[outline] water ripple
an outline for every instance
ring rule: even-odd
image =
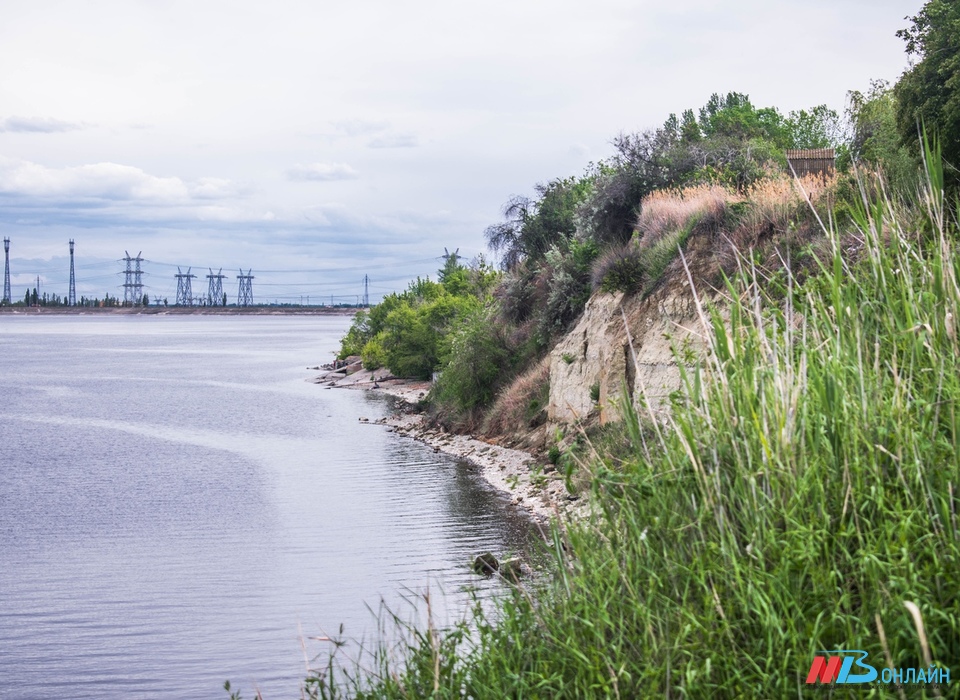
[[[373,638],[379,632],[371,612],[383,602],[400,611],[429,588],[437,615],[455,617],[465,604],[462,588],[473,587],[490,596],[500,584],[473,576],[468,566],[477,550],[518,551],[529,543],[527,523],[504,507],[504,500],[476,481],[469,468],[357,418],[377,418],[389,410],[384,400],[356,392],[327,391],[308,383],[304,366],[329,357],[348,320],[320,318],[78,318],[6,319],[0,331],[0,358],[14,370],[0,373],[5,410],[0,417],[0,664],[3,698],[66,697],[78,698],[219,697],[226,678],[272,697],[295,696],[304,671],[300,634],[319,637],[344,625],[348,636]]]

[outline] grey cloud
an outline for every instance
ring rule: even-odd
[[[189,227],[201,222],[212,228],[250,225],[252,221],[261,224],[274,216],[264,208],[245,201],[251,189],[226,179],[207,177],[187,181],[175,176],[157,176],[132,166],[108,162],[69,167],[55,168],[23,160],[0,157],[0,222],[33,228],[71,224],[80,228],[150,227],[162,222],[169,225]]]
[[[54,133],[70,131],[81,129],[82,125],[44,117],[28,117],[12,116],[0,120],[0,132],[21,133]]]

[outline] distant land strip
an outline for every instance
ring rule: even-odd
[[[356,307],[282,306],[263,305],[263,306],[229,307],[188,307],[168,306],[96,307],[43,306],[29,307],[17,306],[0,307],[0,315],[34,316],[39,314],[50,315],[225,315],[233,316],[244,315],[297,315],[352,316],[360,309]]]

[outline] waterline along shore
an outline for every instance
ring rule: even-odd
[[[468,462],[476,467],[480,476],[492,487],[510,497],[510,503],[541,522],[546,522],[555,517],[578,517],[584,514],[587,499],[567,493],[563,475],[552,465],[529,452],[510,448],[474,436],[453,433],[428,425],[424,414],[417,411],[416,405],[425,398],[431,387],[431,382],[392,378],[385,369],[374,371],[359,369],[357,364],[345,367],[325,367],[325,372],[314,379],[314,383],[330,388],[343,388],[376,392],[395,398],[399,405],[392,415],[369,422],[373,425],[382,425],[399,434],[419,441],[440,452]],[[360,417],[360,422],[368,422],[366,418]]]

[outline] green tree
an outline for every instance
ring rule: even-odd
[[[381,344],[387,366],[395,374],[402,377],[429,378],[437,362],[436,338],[425,318],[408,303],[404,302],[390,312],[385,320]]]
[[[576,218],[578,209],[592,191],[594,178],[589,175],[582,178],[562,178],[539,184],[535,188],[537,199],[518,196],[511,198],[503,208],[504,221],[486,228],[485,235],[492,250],[503,253],[503,266],[509,270],[525,259],[541,260],[552,246],[570,240],[578,228]]]
[[[895,92],[885,80],[873,80],[867,92],[849,91],[846,118],[849,131],[847,149],[838,156],[838,166],[843,170],[851,162],[882,169],[897,189],[906,190],[916,174],[916,161],[901,141],[897,123],[897,100]]]
[[[500,275],[480,257],[468,267],[463,265],[459,253],[446,251],[444,266],[439,271],[439,283],[420,277],[410,283],[405,291],[386,295],[378,305],[357,313],[349,330],[341,341],[340,358],[360,354],[367,369],[385,366],[398,376],[428,378],[448,360],[450,349],[450,332],[462,318],[482,307]]]
[[[917,15],[909,19],[913,25],[896,33],[905,40],[907,54],[920,59],[902,75],[895,88],[897,100],[897,119],[901,136],[905,143],[917,145],[920,126],[939,138],[943,156],[951,172],[951,179],[956,183],[957,169],[960,165],[960,4],[954,0],[929,0]]]
[[[502,278],[502,274],[480,254],[470,264],[469,269],[470,293],[479,298],[484,299],[489,296]]]
[[[338,359],[344,359],[349,356],[361,354],[365,345],[372,339],[373,335],[369,322],[369,313],[360,309],[356,314],[350,327],[346,334],[341,340],[341,349],[338,355]]]
[[[790,148],[812,149],[823,148],[836,148],[844,142],[845,138],[843,121],[838,113],[823,103],[808,110],[791,111],[785,121],[787,142],[785,145]]]
[[[451,403],[459,411],[468,411],[489,405],[494,398],[505,377],[511,376],[504,368],[510,365],[511,355],[503,324],[499,322],[494,308],[489,306],[475,310],[465,316],[451,333],[449,359],[437,384],[437,396],[441,401]]]
[[[445,248],[444,265],[438,272],[438,278],[440,283],[448,293],[458,296],[467,293],[469,289],[469,278],[467,268],[458,261],[462,260],[457,248],[453,253],[449,253]]]

